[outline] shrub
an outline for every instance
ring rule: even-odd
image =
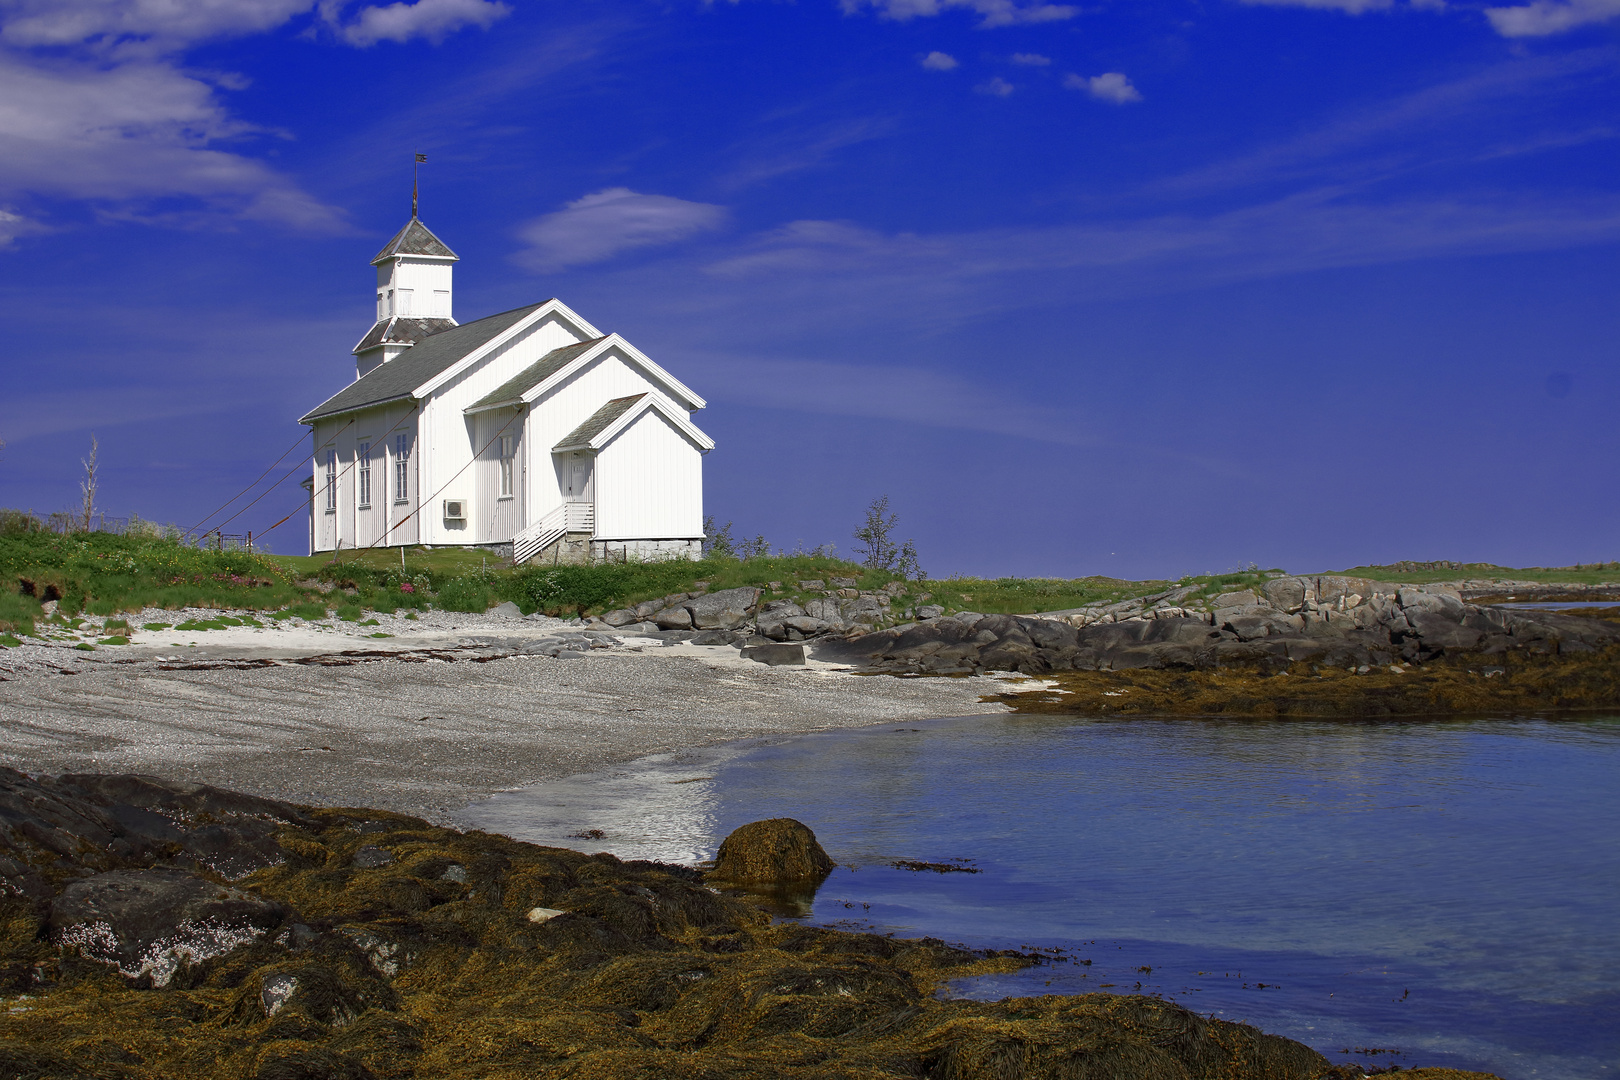
[[[460,612],[484,612],[491,606],[493,588],[476,573],[450,580],[437,592],[437,603],[443,609]]]

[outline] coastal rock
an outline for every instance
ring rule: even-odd
[[[666,630],[681,630],[693,628],[693,621],[691,613],[683,607],[670,607],[657,612],[652,620],[659,629]]]
[[[523,614],[518,605],[510,600],[496,605],[488,610],[485,614],[507,618],[522,618]]]
[[[819,881],[829,873],[835,865],[807,826],[792,818],[773,818],[743,825],[728,835],[719,848],[715,865],[707,876],[711,879],[730,883],[768,885]]]
[[[621,627],[639,621],[640,617],[635,610],[627,609],[618,609],[603,613],[600,617],[601,621],[613,627]]]
[[[944,608],[938,605],[921,605],[916,610],[916,617],[921,620],[928,620],[941,617],[944,613]]]
[[[1296,577],[1275,578],[1264,583],[1261,590],[1267,602],[1277,609],[1289,613],[1297,613],[1303,607],[1307,593],[1307,584],[1301,579]]]
[[[745,647],[740,651],[743,658],[771,666],[805,665],[804,646],[796,644],[774,644],[755,645]]]
[[[683,606],[690,616],[690,625],[696,629],[734,629],[746,622],[762,591],[754,587],[740,587],[707,594],[685,602]],[[657,621],[663,627],[664,623],[661,616]]]
[[[158,987],[166,986],[179,968],[221,956],[252,942],[280,924],[286,912],[281,905],[228,886],[222,886],[176,868],[112,870],[69,884],[50,906],[50,928],[56,944],[76,949],[81,956],[115,967],[124,977]]]
[[[1246,589],[1219,594],[1210,601],[1211,608],[1218,610],[1225,608],[1251,607],[1261,602],[1260,599],[1252,589]]]

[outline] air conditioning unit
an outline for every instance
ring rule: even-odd
[[[443,516],[446,521],[465,521],[467,516],[465,499],[445,499],[443,503]]]

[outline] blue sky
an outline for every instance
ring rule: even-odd
[[[458,252],[456,315],[464,321],[554,295],[634,342],[706,396],[708,511],[784,546],[832,541],[846,552],[863,505],[886,492],[931,573],[1165,576],[1258,563],[1303,571],[1412,557],[1555,565],[1620,557],[1615,410],[1620,339],[1620,0],[1486,4],[1360,0],[1050,3],[1033,0],[589,0],[572,4],[444,0],[373,6],[338,0],[0,0],[1,504],[48,511],[76,505],[80,457],[100,438],[104,508],[192,526],[298,440],[297,417],[354,377],[350,349],[372,319],[371,255],[408,217],[411,152],[424,151],[422,218]],[[290,479],[226,526],[261,532],[301,502]],[[270,536],[275,551],[302,550],[297,516]],[[302,443],[249,499],[307,451]]]

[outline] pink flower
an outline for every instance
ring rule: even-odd
[[[414,585],[410,583],[403,583],[400,587],[402,592],[409,593],[415,593]]]

